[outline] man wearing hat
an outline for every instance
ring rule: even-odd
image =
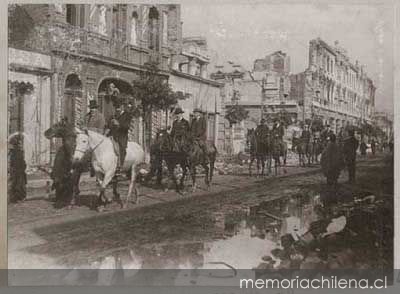
[[[263,117],[260,121],[260,124],[256,127],[255,131],[255,135],[257,139],[261,139],[261,141],[264,147],[267,142],[270,132],[268,125],[264,124],[266,123],[266,121]]]
[[[273,128],[272,132],[273,132],[274,137],[278,137],[281,141],[284,135],[284,128],[279,119],[276,119],[274,122]]]
[[[354,133],[354,129],[349,129],[348,132],[348,137],[344,140],[343,147],[343,152],[346,165],[348,170],[349,176],[349,183],[354,183],[355,181],[356,165],[356,152],[358,148],[359,144],[358,140],[355,138]]]
[[[110,119],[106,127],[106,135],[111,135],[118,144],[119,150],[119,164],[117,167],[116,175],[120,173],[120,170],[123,165],[126,154],[126,150],[128,143],[128,135],[131,122],[133,117],[133,113],[132,109],[130,105],[128,105],[126,111],[123,104],[116,100],[115,104],[115,113]]]
[[[96,132],[102,134],[104,133],[105,124],[105,120],[103,114],[99,111],[98,110],[98,105],[96,100],[90,100],[89,105],[89,111],[88,113],[85,117],[85,124],[88,129]]]
[[[189,133],[190,127],[189,128],[189,123],[185,118],[184,120],[183,115],[184,111],[179,107],[175,109],[174,114],[176,117],[173,123],[171,131],[171,136],[173,140],[174,144],[174,151],[180,152],[181,151],[184,143],[184,140]]]
[[[195,108],[193,112],[194,116],[194,117],[191,122],[190,127],[190,134],[192,137],[198,144],[205,154],[207,154],[207,147],[206,143],[207,137],[207,122],[203,115],[202,116],[202,112],[199,108]]]
[[[309,143],[311,138],[311,133],[309,127],[309,125],[307,124],[305,124],[301,136],[302,141],[306,143]]]

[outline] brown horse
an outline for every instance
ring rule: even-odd
[[[269,149],[269,138],[257,138],[256,133],[254,129],[248,129],[246,137],[246,143],[249,148],[250,153],[249,174],[251,177],[252,173],[252,166],[255,160],[256,161],[257,167],[257,175],[264,176],[265,166],[266,161],[267,163],[267,167],[268,175],[271,171],[271,159]],[[261,174],[260,171],[260,164],[261,166]]]
[[[191,138],[185,138],[184,143],[179,152],[174,147],[175,144],[173,139],[167,131],[163,130],[159,134],[160,151],[163,160],[166,162],[170,176],[174,183],[177,191],[179,194],[183,190],[185,177],[188,169],[190,171],[192,179],[192,191],[195,192],[196,188],[196,166],[201,165],[205,172],[205,183],[208,190],[211,185],[214,169],[217,154],[217,150],[214,144],[208,143],[206,147],[207,154],[204,154],[204,152],[197,141]],[[183,172],[179,186],[174,172],[175,168],[178,164],[182,167]]]

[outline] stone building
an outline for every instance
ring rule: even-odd
[[[49,103],[41,103],[49,113],[48,124],[53,123],[66,116],[72,123],[79,124],[88,110],[89,100],[96,99],[107,120],[114,111],[113,105],[112,84],[118,89],[121,97],[132,96],[131,82],[139,77],[147,62],[157,62],[159,69],[159,73],[169,80],[175,90],[183,90],[190,95],[194,90],[185,90],[186,84],[188,88],[213,88],[202,95],[203,99],[212,101],[213,109],[210,105],[206,110],[215,115],[220,103],[220,84],[207,78],[207,58],[200,53],[204,51],[205,39],[182,39],[182,24],[180,14],[180,5],[110,4],[13,4],[9,10],[9,48],[38,53],[50,57],[48,68],[44,68],[47,78],[46,85],[49,89]],[[143,126],[142,119],[137,117],[131,124],[130,139],[143,144],[141,134]],[[153,131],[162,127],[162,113],[153,113]],[[187,73],[183,66],[179,70],[179,60],[187,57],[189,69]],[[191,104],[187,104],[189,113]]]
[[[246,134],[248,129],[255,128],[259,124],[261,117],[271,121],[283,111],[287,111],[295,116],[297,115],[297,102],[291,100],[288,94],[290,91],[290,57],[281,51],[277,51],[261,59],[254,60],[254,66],[252,71],[245,70],[242,66],[232,62],[228,62],[224,64],[215,66],[215,70],[210,77],[216,80],[224,83],[225,107],[228,108],[233,104],[238,104],[243,106],[249,113],[249,117],[241,123],[234,126],[230,137],[233,137],[233,152],[237,153],[246,149]],[[227,122],[225,128],[230,128]]]
[[[375,124],[377,126],[383,131],[385,135],[387,140],[393,139],[394,130],[393,129],[393,117],[391,117],[388,113],[384,112],[375,112],[373,115],[373,121]]]
[[[297,102],[299,106],[299,118],[303,120],[315,116],[321,117],[326,124],[330,124],[332,128],[338,132],[340,128],[350,124],[356,125],[362,122],[371,122],[372,115],[375,101],[375,92],[376,88],[366,72],[364,67],[357,61],[355,63],[351,62],[347,54],[346,50],[340,47],[337,41],[334,46],[329,45],[322,40],[318,38],[310,41],[309,54],[309,66],[304,72],[290,76],[291,89],[289,96]]]

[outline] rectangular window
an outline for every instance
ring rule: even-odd
[[[162,41],[163,45],[168,45],[168,13],[164,11],[163,14],[163,20],[162,37]]]

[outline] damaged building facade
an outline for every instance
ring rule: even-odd
[[[50,142],[43,136],[44,128],[64,117],[79,126],[88,110],[89,100],[97,100],[101,110],[107,119],[114,113],[114,107],[112,101],[113,89],[117,88],[121,98],[133,96],[132,81],[138,79],[146,63],[153,62],[158,64],[160,74],[168,80],[174,90],[183,92],[189,98],[182,102],[187,113],[192,112],[193,107],[200,106],[206,111],[209,118],[210,140],[217,141],[217,117],[221,107],[220,90],[222,85],[208,78],[207,71],[206,44],[205,40],[185,40],[182,36],[182,25],[180,13],[180,5],[88,4],[23,4],[9,6],[9,47],[13,50],[30,52],[47,58],[39,72],[34,65],[22,64],[35,70],[35,74],[41,76],[42,87],[37,83],[36,88],[45,93],[37,96],[47,101],[40,103],[39,113],[49,113],[36,131],[41,142]],[[131,140],[144,144],[141,134],[143,126],[142,120],[139,116],[132,123],[129,136]],[[161,112],[152,114],[152,123],[153,137],[158,129],[165,126],[168,121]],[[45,146],[35,152],[42,154],[46,149],[45,158],[34,164],[48,164],[54,155],[55,146]],[[16,125],[21,124],[18,120],[26,120],[20,116],[21,110],[15,107],[9,111]],[[15,60],[10,57],[10,72],[22,72],[14,68]],[[23,77],[17,78],[13,74],[12,81],[28,82]],[[20,97],[20,104],[26,104],[28,100]],[[26,132],[27,128],[20,127],[19,131]],[[12,51],[9,56],[18,56]],[[187,64],[181,60],[187,57]],[[147,151],[149,146],[144,146]]]
[[[352,63],[349,58],[345,49],[339,46],[337,40],[333,47],[318,38],[310,41],[309,54],[309,66],[304,72],[290,76],[291,88],[290,97],[298,102],[299,109],[298,113],[300,119],[304,120],[314,117],[319,117],[323,120],[325,124],[329,124],[337,133],[342,127],[349,125],[356,125],[362,122],[371,123],[372,116],[374,109],[376,87],[365,71],[365,67],[358,62]]]

